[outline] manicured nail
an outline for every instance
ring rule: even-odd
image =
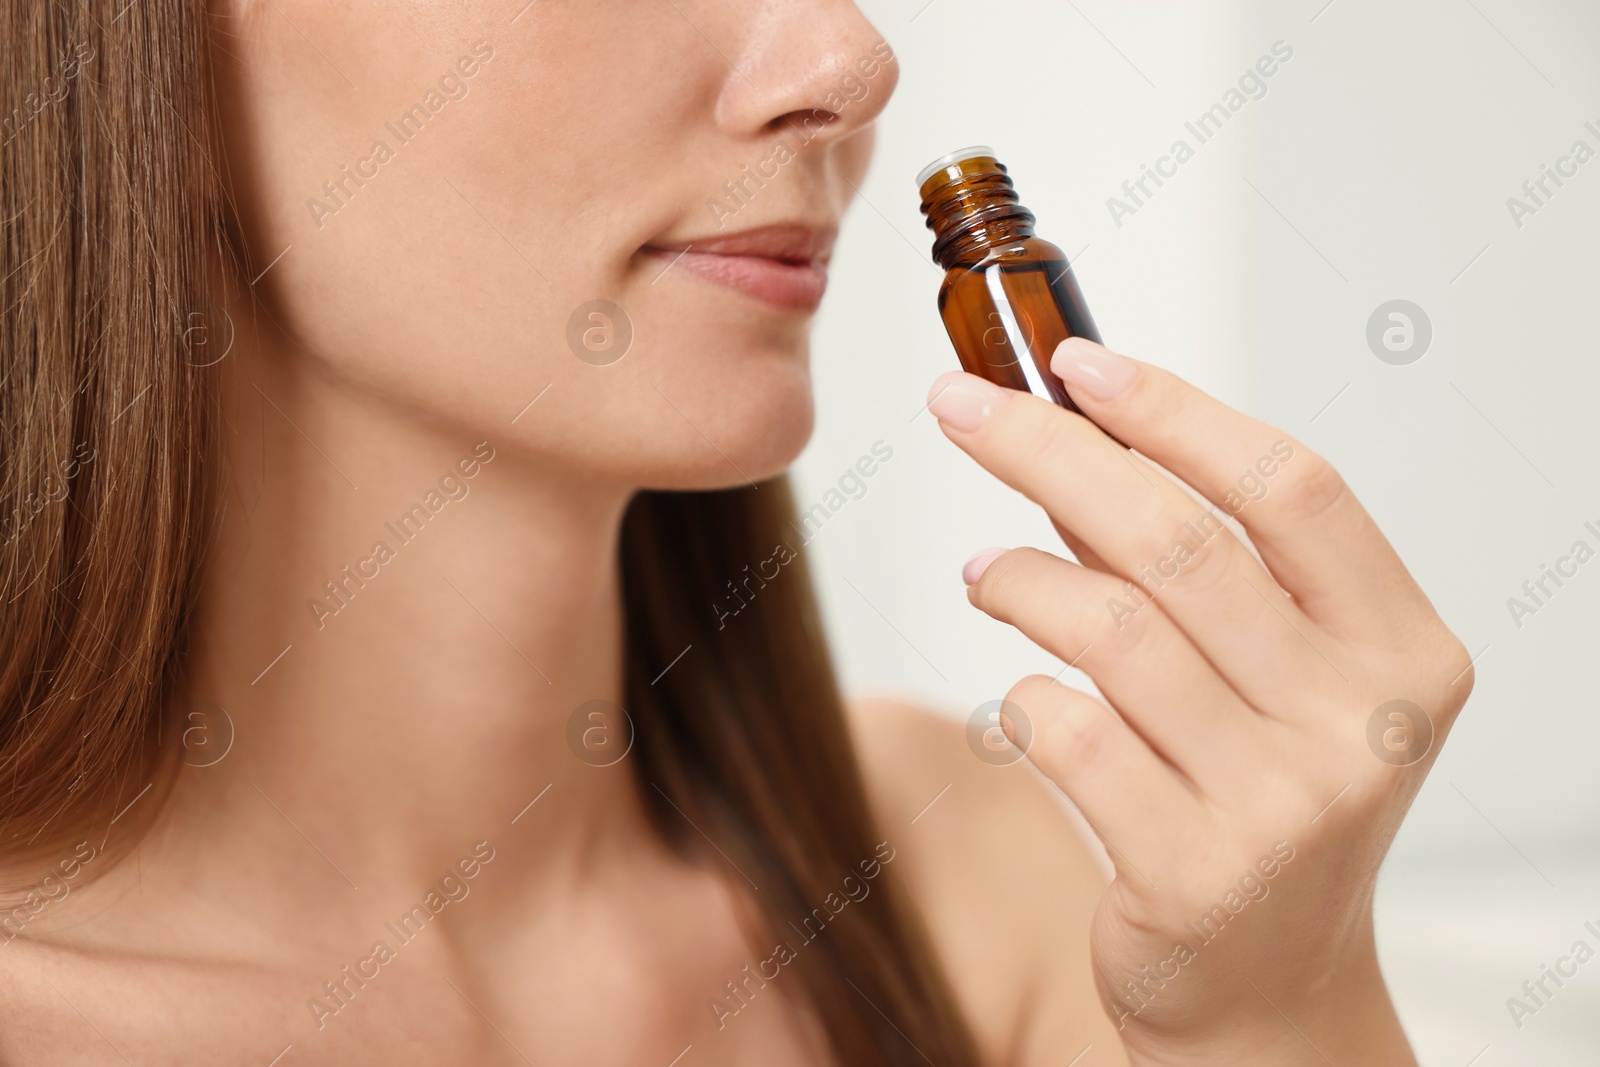
[[[1083,338],[1073,337],[1062,342],[1052,356],[1051,370],[1070,387],[1075,387],[1095,400],[1109,401],[1127,390],[1138,376],[1139,368],[1135,362]]]
[[[963,566],[962,577],[965,584],[969,586],[976,584],[993,561],[1010,549],[997,547],[983,550],[971,557]]]
[[[974,431],[981,427],[1008,398],[1009,391],[974,375],[959,371],[950,371],[936,379],[930,390],[927,405],[938,420],[962,431]]]

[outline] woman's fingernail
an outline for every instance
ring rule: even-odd
[[[1008,398],[1009,391],[974,375],[959,371],[951,371],[935,379],[926,404],[938,420],[962,431],[974,431],[981,427]]]
[[[971,557],[963,566],[962,575],[964,583],[969,586],[976,584],[993,561],[1010,549],[998,547],[983,550]]]
[[[1070,387],[1076,387],[1096,400],[1109,401],[1127,390],[1138,376],[1139,370],[1138,363],[1083,338],[1073,337],[1062,342],[1052,356],[1051,370]]]

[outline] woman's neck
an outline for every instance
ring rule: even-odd
[[[300,353],[236,349],[227,368],[228,482],[192,628],[189,699],[217,705],[232,722],[233,746],[215,765],[184,769],[160,838],[177,846],[187,828],[206,828],[193,847],[254,849],[248,831],[219,846],[215,821],[282,830],[285,822],[323,854],[331,883],[425,885],[478,841],[517,840],[501,864],[531,868],[579,855],[607,838],[636,839],[645,823],[627,764],[599,770],[576,758],[567,741],[569,719],[581,703],[597,699],[622,703],[623,648],[617,541],[628,489],[579,481],[518,459],[511,424],[478,431],[432,425],[358,388],[330,380]],[[539,418],[536,404],[518,418]]]

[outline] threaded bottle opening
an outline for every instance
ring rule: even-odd
[[[987,147],[973,147],[948,154],[926,167],[919,176],[920,208],[936,238],[932,251],[934,260],[949,269],[960,261],[971,259],[993,243],[1031,235],[1035,216],[1020,204],[1007,170]]]

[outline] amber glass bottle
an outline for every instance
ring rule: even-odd
[[[940,312],[964,370],[1002,386],[1036,393],[1070,410],[1079,411],[1048,364],[1058,344],[1071,335],[1101,341],[1064,251],[1034,234],[1035,215],[1020,204],[1008,172],[988,147],[974,147],[947,155],[925,168],[918,178],[922,211],[935,236],[932,257],[947,272],[938,296]]]

